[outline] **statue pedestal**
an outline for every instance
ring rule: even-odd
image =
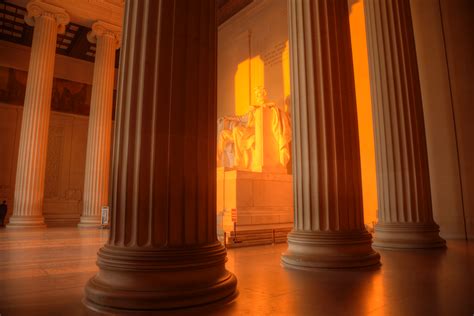
[[[286,234],[293,228],[293,209],[292,176],[287,174],[245,171],[237,170],[226,170],[222,168],[217,168],[217,201],[218,223],[218,235],[222,237],[226,235],[226,245],[231,246],[243,246],[276,242],[286,241]],[[234,215],[237,237],[235,237],[233,215]],[[232,209],[237,210],[232,214]]]

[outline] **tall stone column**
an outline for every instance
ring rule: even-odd
[[[216,38],[215,0],[143,0],[126,2],[123,47],[121,58],[113,170],[113,195],[111,229],[109,241],[98,253],[99,273],[86,284],[84,302],[89,308],[102,311],[125,311],[154,310],[185,307],[232,299],[236,292],[236,278],[225,269],[226,249],[218,242],[216,234],[216,63]]]
[[[101,221],[101,206],[108,206],[109,174],[112,120],[113,94],[115,66],[115,51],[119,47],[121,38],[121,28],[101,21],[97,21],[92,26],[92,31],[87,35],[90,42],[96,43],[96,54],[95,59],[90,114],[89,118],[84,190],[83,201],[83,211],[79,225],[81,227],[96,227],[100,225]]]
[[[375,228],[375,245],[379,247],[394,248],[422,248],[445,247],[445,241],[439,237],[439,228],[433,219],[426,141],[421,94],[409,0],[365,0],[365,13],[368,44],[375,137],[379,215],[378,223]]]
[[[363,220],[361,178],[357,119],[348,9],[347,1],[321,0],[307,0],[297,1],[289,0],[289,34],[292,93],[294,205],[295,213],[294,229],[288,236],[288,250],[282,255],[282,263],[285,267],[308,270],[316,268],[344,268],[374,266],[379,265],[379,256],[371,247],[372,239],[370,234],[366,231]]]
[[[57,32],[64,32],[65,26],[69,21],[69,16],[64,9],[38,1],[31,1],[27,6],[26,23],[34,27],[34,31],[23,112],[20,139],[15,188],[13,214],[7,227],[44,227],[43,208],[44,190],[48,133],[56,46]]]

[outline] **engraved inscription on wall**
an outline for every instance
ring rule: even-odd
[[[275,44],[273,47],[262,54],[262,59],[264,63],[265,66],[269,66],[269,67],[277,65],[280,65],[282,61],[282,54],[285,48],[286,44],[286,42],[282,42]]]
[[[64,132],[64,128],[57,126],[51,126],[49,132],[48,138],[47,161],[46,167],[45,186],[45,198],[60,198],[60,180],[61,164],[63,156]]]

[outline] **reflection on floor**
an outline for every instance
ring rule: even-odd
[[[239,315],[459,315],[474,315],[474,243],[453,241],[448,243],[448,250],[422,251],[380,251],[382,258],[382,268],[374,271],[332,271],[324,270],[312,273],[285,270],[279,265],[280,253],[286,249],[285,244],[233,249],[228,250],[229,260],[227,266],[238,278],[239,295],[236,301],[226,306],[191,310],[188,314]],[[51,228],[43,230],[0,230],[0,312],[2,316],[15,315],[91,315],[81,305],[84,284],[97,270],[95,263],[97,250],[106,240],[108,231],[94,230],[80,230],[73,228]],[[180,311],[164,315],[183,315]]]

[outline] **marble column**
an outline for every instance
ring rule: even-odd
[[[85,178],[83,200],[83,212],[80,220],[79,227],[98,227],[101,223],[101,210],[102,206],[108,206],[111,140],[115,63],[115,53],[120,44],[121,36],[121,28],[101,21],[97,21],[92,26],[92,31],[87,35],[90,42],[96,43],[96,51],[92,89],[91,104],[88,129],[88,136],[86,157]]]
[[[348,9],[347,1],[319,0],[307,0],[297,1],[289,0],[289,25],[290,61],[292,92],[294,205],[295,213],[294,228],[288,237],[288,250],[282,255],[282,263],[284,267],[307,270],[322,268],[345,268],[375,266],[379,265],[379,255],[371,247],[372,237],[366,230],[363,222],[362,191],[357,119]]]
[[[86,284],[84,304],[90,309],[113,312],[134,311],[150,311],[163,309],[180,308],[230,300],[236,295],[236,277],[225,269],[226,250],[216,239],[216,51],[217,29],[215,15],[215,0],[143,0],[126,2],[123,40],[119,80],[113,171],[112,216],[109,242],[98,252],[99,273]]]
[[[69,16],[64,9],[45,3],[37,1],[31,1],[27,6],[26,23],[34,27],[33,37],[22,120],[19,149],[14,196],[13,214],[9,221],[8,227],[44,227],[43,208],[47,146],[49,122],[57,36],[58,32],[64,32],[65,26],[69,21]]]
[[[365,0],[365,10],[374,123],[377,175],[377,182],[379,217],[375,230],[374,246],[390,248],[422,248],[445,247],[445,241],[439,237],[439,228],[433,219],[426,141],[420,86],[409,0]]]

